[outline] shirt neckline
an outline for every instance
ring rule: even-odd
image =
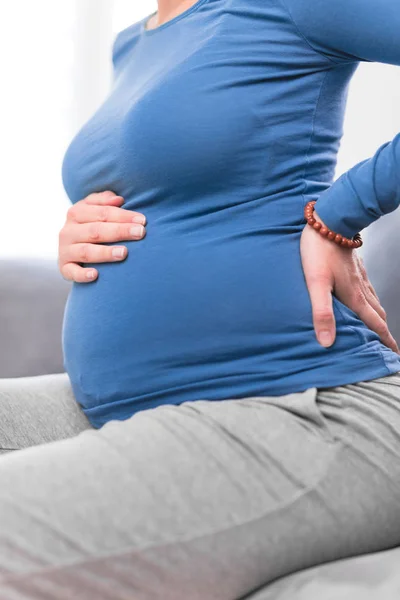
[[[199,9],[201,5],[205,4],[208,0],[197,0],[194,4],[187,9],[182,12],[171,19],[160,25],[154,28],[146,29],[147,22],[157,13],[155,12],[144,18],[141,23],[141,33],[147,36],[156,34],[160,31],[172,25],[188,16],[192,13]]]

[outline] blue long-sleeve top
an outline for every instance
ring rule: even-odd
[[[301,33],[314,50],[331,61],[332,68],[364,62],[379,62],[400,65],[400,3],[396,0],[336,0],[330,3],[323,0],[284,0],[294,22]],[[382,216],[395,210],[400,205],[400,133],[393,140],[385,143],[379,148],[374,156],[359,163],[336,180],[326,191],[321,194],[315,207],[320,217],[332,229],[349,238]]]
[[[333,295],[337,337],[330,349],[318,345],[313,327],[311,304],[300,260],[300,237],[305,225],[303,210],[308,200],[317,200],[318,215],[335,231],[349,237],[399,205],[399,137],[379,148],[375,156],[360,163],[333,183],[349,83],[360,61],[378,61],[400,65],[400,6],[397,0],[227,0],[198,0],[192,7],[156,29],[146,30],[147,18],[119,32],[111,49],[114,71],[113,87],[104,102],[70,142],[62,166],[63,183],[72,203],[92,193],[110,189],[125,199],[123,208],[143,212],[147,218],[147,236],[141,241],[125,241],[129,253],[125,262],[96,264],[100,277],[91,284],[73,284],[64,315],[63,334],[64,362],[77,399],[96,428],[111,419],[126,419],[138,411],[203,399],[214,401],[255,396],[277,396],[316,387],[328,387],[377,378],[400,370],[400,356],[387,348],[356,314]]]

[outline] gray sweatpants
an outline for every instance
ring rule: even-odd
[[[66,374],[31,378],[0,380],[0,447],[9,451],[0,458],[0,600],[233,600],[252,597],[251,592],[281,576],[303,568],[344,557],[391,548],[400,544],[400,373],[371,381],[280,396],[216,401],[201,400],[141,411],[125,422],[112,421],[99,430],[92,430],[75,402]]]

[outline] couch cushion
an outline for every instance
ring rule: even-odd
[[[333,562],[301,571],[280,579],[273,583],[248,596],[244,600],[398,600],[400,596],[400,549],[396,548],[382,552],[375,553]]]
[[[21,259],[9,260],[2,259],[0,265],[0,377],[15,377],[54,373],[64,371],[61,347],[61,332],[64,307],[71,284],[63,279],[58,269],[56,260]]]

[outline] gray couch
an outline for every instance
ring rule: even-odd
[[[13,377],[60,372],[64,371],[61,350],[61,326],[65,302],[71,285],[61,278],[55,261],[13,261],[1,260],[0,268],[0,377]],[[400,547],[388,551],[335,562],[305,570],[283,578],[248,596],[248,600],[400,600]],[[400,214],[386,216],[372,227],[364,251],[364,257],[369,275],[388,314],[388,320],[392,333],[400,344],[400,270],[397,263],[400,253]]]
[[[58,270],[56,261],[20,260],[0,260],[0,378],[64,372],[61,347],[61,329],[64,306],[71,284],[63,279]]]

